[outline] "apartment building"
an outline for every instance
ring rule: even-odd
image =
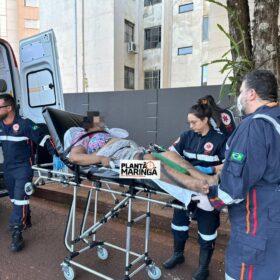
[[[56,34],[64,92],[91,92],[116,91],[129,89],[142,90],[140,89],[186,87],[221,84],[225,78],[219,71],[222,66],[217,64],[205,65],[213,60],[218,59],[229,49],[229,42],[223,33],[217,28],[217,23],[227,28],[228,24],[226,11],[221,7],[204,0],[108,0],[104,1],[94,0],[85,0],[61,1],[49,0],[40,2],[40,19],[41,31],[53,28]]]
[[[40,17],[39,8],[39,0],[0,0],[0,37],[8,41],[12,46],[14,50],[16,56],[18,59],[18,49],[19,41],[23,38],[31,36],[39,32],[40,28],[40,24],[39,15]]]

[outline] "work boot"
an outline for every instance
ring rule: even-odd
[[[23,249],[24,243],[22,235],[22,230],[21,226],[14,226],[12,236],[11,248],[10,246],[12,252],[17,252]]]
[[[192,280],[205,280],[208,278],[209,274],[209,265],[214,249],[200,249],[199,262],[199,267],[196,273],[192,275]]]
[[[166,261],[163,263],[163,267],[167,269],[171,269],[175,267],[178,264],[184,263],[185,259],[184,254],[184,250],[186,241],[184,240],[175,240],[174,238],[174,252],[172,256]]]

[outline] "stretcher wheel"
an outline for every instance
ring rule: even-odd
[[[99,259],[104,260],[108,259],[109,253],[108,255],[108,250],[106,248],[102,247],[98,247],[97,250],[97,254]]]
[[[70,266],[65,264],[65,265],[62,266],[62,268],[65,279],[69,280],[73,280],[75,277],[75,273],[74,269]]]
[[[161,275],[161,269],[158,267],[154,265],[149,265],[148,268],[148,274],[149,278],[155,280],[160,279]]]
[[[25,193],[29,196],[30,196],[34,193],[34,189],[35,189],[33,184],[31,182],[27,182],[24,187]]]

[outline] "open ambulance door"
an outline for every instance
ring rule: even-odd
[[[19,49],[20,65],[20,76],[22,93],[17,97],[19,101],[21,114],[37,123],[43,123],[44,121],[42,114],[42,108],[46,106],[64,110],[64,101],[59,67],[55,36],[53,30],[49,30],[28,38],[26,38],[20,41]]]

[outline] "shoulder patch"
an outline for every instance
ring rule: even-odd
[[[33,125],[32,127],[32,131],[33,129],[34,131],[40,128],[39,127],[38,125]]]
[[[236,161],[241,162],[244,160],[245,156],[243,153],[233,152],[232,153],[230,159],[231,157],[231,159]]]

